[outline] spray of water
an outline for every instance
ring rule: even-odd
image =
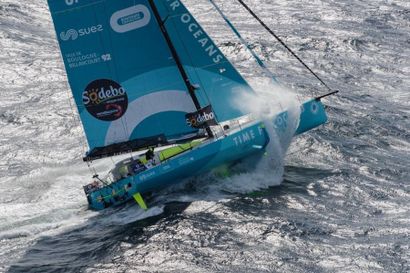
[[[235,101],[236,105],[246,112],[250,112],[258,119],[264,121],[270,140],[265,155],[257,159],[253,157],[243,162],[241,168],[247,171],[232,176],[226,179],[221,185],[224,191],[245,193],[280,184],[283,178],[284,168],[284,159],[293,137],[299,124],[300,110],[300,104],[295,94],[290,90],[280,86],[263,80],[253,83],[257,94],[246,94]],[[252,164],[256,159],[258,164]]]
[[[206,200],[211,202],[216,200],[221,201],[226,197],[226,193],[244,194],[263,189],[280,184],[283,180],[284,168],[284,158],[297,128],[299,124],[300,110],[300,103],[295,94],[290,90],[262,79],[258,79],[258,81],[252,84],[257,94],[246,94],[236,99],[235,106],[246,112],[251,113],[256,118],[264,122],[267,131],[269,135],[270,140],[264,155],[255,155],[243,160],[234,166],[221,166],[222,173],[231,173],[227,178],[224,174],[222,177],[218,174],[219,170],[207,174],[195,179],[194,183],[195,187],[195,192],[187,195],[180,191],[171,190],[172,194],[165,198],[177,201],[189,201]],[[182,194],[176,194],[177,191]]]

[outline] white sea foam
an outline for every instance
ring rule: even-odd
[[[281,180],[283,169],[283,155],[286,145],[271,142],[268,155],[257,165],[264,171],[257,171],[249,164],[249,171],[234,174],[229,178],[207,177],[204,184],[212,184],[214,188],[199,185],[187,195],[180,191],[181,201],[194,201],[187,216],[166,219],[148,228],[140,243],[129,243],[131,248],[126,252],[120,247],[94,255],[85,255],[87,272],[159,271],[198,272],[217,270],[223,272],[254,271],[303,272],[307,271],[358,272],[405,272],[410,262],[408,242],[409,227],[408,154],[409,78],[408,15],[409,1],[292,1],[278,0],[273,6],[271,1],[255,1],[251,7],[325,80],[343,91],[340,96],[329,99],[329,126],[302,136],[294,146],[305,148],[286,160],[297,169],[289,174],[298,188],[303,188],[309,179],[308,194],[292,190],[292,185],[284,185],[285,194],[272,201],[274,205],[266,207],[266,203],[253,202],[254,207],[247,208],[231,197],[223,199],[224,190],[244,193],[272,185]],[[99,213],[89,211],[81,187],[91,176],[85,166],[77,163],[82,153],[78,140],[83,137],[80,125],[73,122],[67,96],[66,78],[46,1],[2,0],[0,7],[0,45],[4,56],[0,76],[2,84],[0,114],[0,272],[20,260],[21,271],[49,269],[41,266],[58,265],[55,269],[75,272],[82,244],[72,239],[67,229],[81,227],[75,234],[89,243],[89,229],[80,230],[84,223],[107,230],[111,224],[117,227],[145,216],[138,206],[132,205]],[[220,1],[222,7],[241,33],[285,84],[297,84],[305,94],[315,84],[310,74],[303,71],[297,63],[234,1]],[[235,40],[234,35],[210,9],[208,1],[186,0],[222,50],[252,82],[260,95],[268,91],[251,66],[250,56]],[[290,96],[288,92],[276,92],[269,102],[273,104],[266,112],[281,112],[276,96]],[[112,167],[112,162],[96,163],[97,172],[103,172]],[[39,237],[52,234],[51,245],[36,242]],[[148,216],[162,211],[160,207],[151,207]],[[164,197],[162,204],[173,199],[175,192]],[[330,177],[325,177],[327,168],[335,170]],[[255,102],[253,112],[264,112]],[[108,244],[119,238],[106,238]],[[268,157],[278,160],[275,165]],[[65,233],[67,240],[59,240]]]
[[[224,169],[223,173],[229,172],[231,175],[227,177],[218,177],[219,168],[215,177],[212,173],[208,176],[199,178],[205,183],[197,182],[203,185],[202,192],[206,187],[208,196],[206,199],[210,201],[209,197],[221,198],[220,192],[243,193],[247,193],[272,186],[278,185],[282,182],[284,170],[284,160],[287,152],[299,123],[300,111],[300,104],[295,94],[290,90],[275,84],[271,84],[269,80],[263,81],[259,79],[258,83],[254,84],[257,94],[244,94],[235,101],[236,105],[245,112],[251,112],[258,119],[264,121],[265,126],[270,138],[269,144],[266,148],[266,154],[262,156],[258,155],[245,159],[238,165],[236,165],[228,170]],[[285,111],[288,113],[287,126],[280,130],[275,130],[273,121],[276,116]],[[214,181],[214,183],[209,183],[209,181]]]
[[[263,157],[259,159],[258,163],[254,169],[252,162],[246,161],[243,163],[249,165],[248,172],[235,175],[227,179],[222,185],[225,190],[243,193],[280,184],[284,173],[284,158],[299,124],[300,110],[300,104],[295,94],[290,90],[266,80],[264,81],[259,80],[258,84],[254,84],[257,94],[246,94],[237,100],[237,105],[245,111],[251,112],[257,118],[264,121],[270,140],[266,149],[266,153]],[[285,111],[288,113],[287,125],[284,129],[279,131],[274,128],[274,120],[275,116]],[[251,161],[256,159],[250,158]]]

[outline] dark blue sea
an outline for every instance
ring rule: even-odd
[[[99,212],[90,211],[81,187],[90,181],[92,174],[81,159],[86,147],[82,128],[76,116],[48,7],[45,0],[28,1],[0,0],[0,272],[113,272],[230,272],[234,273],[257,272],[370,272],[410,273],[410,0],[322,0],[318,1],[252,0],[245,1],[329,86],[341,92],[324,100],[330,119],[326,125],[295,138],[284,156],[271,152],[270,157],[276,158],[276,167],[237,173],[227,178],[208,176],[192,179],[177,187],[168,189],[150,200],[150,209],[145,212],[132,202],[120,207]],[[234,0],[217,0],[218,4],[282,83],[294,91],[272,94],[278,101],[296,98],[300,100],[326,93],[326,89],[307,71]],[[263,72],[257,66],[249,53],[225,24],[207,0],[188,0],[184,2],[222,50],[251,84],[263,90]],[[93,166],[99,171],[107,171],[112,161],[100,161]]]

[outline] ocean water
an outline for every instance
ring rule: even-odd
[[[269,26],[332,87],[341,91],[338,95],[324,100],[329,114],[329,124],[294,139],[284,157],[274,148],[267,157],[277,166],[236,174],[226,179],[207,176],[168,190],[152,200],[148,212],[143,212],[133,203],[98,213],[89,210],[81,186],[89,181],[91,174],[81,161],[85,149],[82,130],[73,112],[66,78],[49,12],[45,0],[28,1],[0,0],[0,272],[328,272],[410,272],[410,2],[406,0],[323,0],[319,1],[253,0],[246,1]],[[233,0],[216,1],[284,85],[294,90],[300,100],[309,96],[322,94],[327,91]],[[258,69],[248,53],[205,0],[184,1],[228,57],[257,89],[263,89],[263,72]],[[101,161],[94,166],[99,170],[109,169],[110,161]],[[279,100],[286,94],[271,94]]]

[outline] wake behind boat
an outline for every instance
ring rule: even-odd
[[[274,128],[277,138],[288,137],[283,133],[289,130],[289,112],[285,109],[267,122],[260,120],[234,103],[236,98],[256,93],[227,59],[186,8],[179,0],[168,1],[140,0],[93,0],[73,1],[48,0],[52,14],[69,81],[87,139],[90,150],[83,160],[89,162],[126,153],[132,154],[128,159],[118,162],[105,178],[94,175],[94,182],[84,187],[90,207],[98,210],[123,203],[134,198],[142,208],[146,208],[143,196],[222,165],[229,165],[251,156],[262,156],[271,140],[266,128]],[[301,107],[300,121],[295,134],[300,134],[325,123],[327,119],[323,105],[318,97],[305,102]],[[149,149],[144,155],[132,156],[133,152]],[[259,63],[264,63],[254,54]]]

